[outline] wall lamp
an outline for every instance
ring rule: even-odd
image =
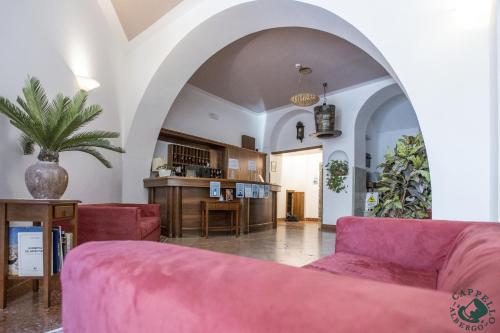
[[[100,83],[92,78],[80,76],[76,76],[77,82],[80,88],[81,89],[88,92],[99,87],[100,85]]]

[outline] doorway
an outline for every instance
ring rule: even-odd
[[[323,151],[321,146],[317,146],[307,148],[287,151],[273,152],[270,158],[270,182],[281,185],[281,192],[278,193],[277,204],[277,217],[279,223],[286,223],[287,225],[313,223],[319,226],[321,221],[322,199],[322,191],[323,175],[322,171],[323,159]]]

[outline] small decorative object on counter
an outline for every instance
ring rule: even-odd
[[[226,189],[225,192],[225,197],[226,201],[233,201],[234,199],[233,189]]]
[[[157,170],[160,178],[161,177],[166,177],[171,176],[172,172],[171,168],[167,165],[165,164],[163,165],[158,167]]]

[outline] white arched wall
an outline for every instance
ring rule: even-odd
[[[360,112],[373,111],[396,94],[402,94],[401,90],[394,80],[388,77],[381,79],[375,80],[339,91],[327,95],[328,103],[336,105],[336,129],[342,129],[342,136],[335,138],[318,139],[307,134],[315,132],[312,106],[299,112],[292,106],[282,108],[269,113],[266,122],[266,131],[264,139],[264,151],[268,152],[310,147],[321,145],[323,149],[323,162],[325,166],[339,152],[343,153],[343,158],[349,161],[350,172],[346,179],[347,188],[345,192],[335,193],[328,189],[326,185],[326,173],[324,178],[323,195],[323,224],[335,224],[339,217],[353,214],[354,208],[354,199],[356,195],[354,185],[355,147],[357,135],[356,124]],[[295,139],[295,125],[299,120],[306,124],[306,136],[303,143]]]
[[[365,168],[365,163],[366,143],[365,136],[368,123],[375,111],[379,109],[383,104],[392,99],[403,94],[400,88],[396,83],[385,87],[373,94],[363,105],[357,114],[354,126],[354,141],[355,139],[354,148],[354,163],[356,167]]]
[[[326,31],[344,38],[363,49],[383,65],[401,85],[414,106],[426,141],[433,177],[433,214],[437,218],[487,220],[495,218],[492,207],[496,205],[491,172],[497,163],[488,148],[493,136],[489,125],[492,113],[490,74],[490,32],[489,17],[481,17],[477,26],[471,27],[470,20],[461,20],[459,14],[465,9],[475,11],[487,6],[490,2],[446,1],[438,3],[428,0],[411,3],[389,0],[373,2],[357,1],[324,1],[320,0],[294,1],[281,0],[273,1],[185,1],[184,12],[179,10],[176,19],[168,22],[161,20],[152,28],[133,42],[129,51],[127,78],[120,81],[124,84],[121,97],[123,113],[122,128],[127,137],[126,144],[127,153],[124,157],[123,200],[144,201],[147,193],[141,190],[142,180],[147,174],[158,131],[175,97],[189,78],[200,65],[218,50],[233,41],[250,33],[275,27],[300,26]],[[449,168],[449,161],[461,156],[464,151],[475,151],[474,163],[456,163],[454,168]],[[467,117],[473,109],[475,114],[473,123]],[[452,134],[443,135],[446,130]]]

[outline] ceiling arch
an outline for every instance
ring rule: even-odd
[[[300,27],[287,27],[263,30],[246,36],[228,45],[209,58],[193,75],[189,83],[211,93],[255,112],[261,112],[290,104],[290,96],[296,93],[298,88],[298,75],[295,65],[299,63],[312,68],[312,73],[303,77],[300,91],[306,91],[321,95],[323,90],[322,83],[327,82],[327,93],[388,75],[387,71],[375,60],[360,48],[341,38],[323,31]]]

